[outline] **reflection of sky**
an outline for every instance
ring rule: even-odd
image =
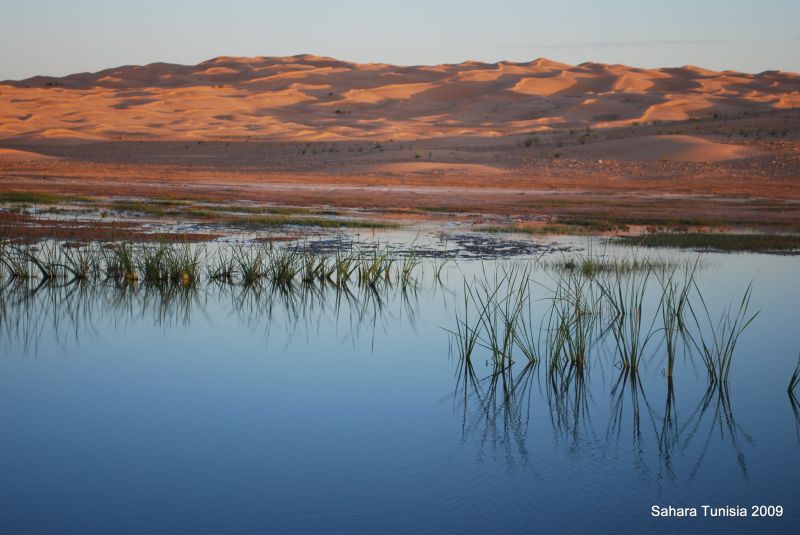
[[[462,1],[427,2],[411,0],[398,4],[358,0],[273,2],[231,0],[224,4],[179,0],[168,2],[145,0],[133,3],[99,1],[61,2],[50,0],[5,0],[0,21],[0,49],[7,51],[0,63],[0,79],[29,77],[37,74],[58,75],[97,70],[128,64],[142,64],[160,61],[191,64],[222,55],[247,56],[276,56],[312,53],[350,61],[408,64],[458,63],[465,60],[498,61],[527,61],[542,56],[573,64],[591,60],[645,67],[678,66],[692,64],[714,69],[731,69],[755,72],[772,69],[800,71],[796,22],[800,17],[800,4],[793,0],[766,0],[756,3],[744,0],[729,0],[649,2],[571,0],[563,2],[541,2],[506,0],[492,2]]]
[[[99,531],[280,531],[293,527],[319,531],[466,531],[575,530],[723,529],[741,526],[728,520],[709,524],[648,523],[651,504],[784,504],[788,517],[781,522],[764,520],[765,530],[788,530],[799,518],[791,506],[798,501],[797,435],[784,389],[800,348],[796,319],[798,257],[713,254],[713,265],[698,276],[712,311],[740,297],[748,280],[754,279],[753,309],[763,310],[738,347],[730,390],[736,437],[725,422],[712,420],[717,397],[695,432],[685,428],[673,453],[674,480],[667,475],[657,446],[667,390],[660,360],[643,367],[639,438],[634,433],[631,390],[621,391],[623,417],[619,431],[610,425],[617,397],[610,394],[619,372],[610,365],[591,368],[585,419],[565,432],[554,431],[541,371],[518,419],[501,410],[492,418],[474,398],[465,405],[455,393],[457,363],[448,354],[447,328],[452,328],[464,270],[469,278],[485,267],[477,262],[448,267],[445,288],[432,289],[429,281],[419,289],[414,322],[394,291],[372,329],[371,316],[354,332],[346,306],[336,322],[326,307],[320,321],[289,321],[278,304],[268,320],[265,300],[250,309],[236,307],[230,293],[201,293],[187,322],[155,324],[153,313],[139,310],[123,319],[108,308],[97,319],[93,333],[84,322],[77,344],[69,335],[58,342],[46,331],[35,352],[23,352],[8,338],[0,348],[0,532],[63,530],[64,526],[103,526]],[[679,363],[674,381],[678,429],[692,422],[706,387],[704,370]],[[489,371],[481,358],[475,370],[482,378]]]

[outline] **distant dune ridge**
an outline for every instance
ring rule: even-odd
[[[310,54],[289,57],[217,58],[193,66],[159,63],[142,66],[128,66],[58,78],[39,76],[25,80],[0,82],[0,142],[19,144],[66,144],[125,139],[167,140],[262,139],[277,141],[395,140],[464,137],[487,138],[563,128],[601,128],[656,121],[671,121],[800,107],[800,74],[776,71],[748,74],[729,71],[717,72],[694,67],[647,69],[591,63],[572,66],[544,59],[523,63],[502,62],[493,64],[476,62],[431,66],[401,66],[351,63]],[[697,145],[685,138],[660,140],[654,150],[652,140],[643,140],[637,151],[691,156]],[[719,158],[741,156],[724,153]]]

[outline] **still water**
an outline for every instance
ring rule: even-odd
[[[425,533],[711,532],[796,533],[800,514],[800,421],[785,390],[800,351],[798,257],[705,254],[696,279],[712,316],[741,297],[749,281],[753,281],[751,311],[761,311],[738,342],[728,386],[712,386],[697,354],[679,356],[670,390],[663,349],[656,334],[636,375],[624,374],[610,344],[596,344],[579,379],[554,389],[545,366],[517,362],[510,389],[494,380],[489,351],[480,347],[472,358],[473,381],[465,374],[451,335],[464,302],[464,282],[488,277],[526,258],[458,261],[447,265],[436,282],[433,261],[424,260],[416,287],[293,290],[253,289],[203,282],[195,288],[119,288],[109,284],[26,287],[4,285],[0,338],[0,533],[217,533],[224,532]],[[781,518],[653,518],[652,505],[682,507],[721,506],[783,506]],[[553,272],[537,267],[531,270],[533,296],[552,285]],[[695,258],[696,253],[662,253],[671,258]]]

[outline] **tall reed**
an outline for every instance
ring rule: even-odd
[[[689,334],[685,316],[688,308],[691,289],[697,263],[692,268],[683,270],[683,278],[679,278],[679,270],[664,271],[656,274],[662,293],[659,303],[659,308],[662,324],[661,330],[663,334],[664,343],[667,356],[667,376],[672,378],[678,347],[678,341],[683,340],[685,344]]]
[[[601,296],[595,291],[595,279],[587,275],[582,271],[568,270],[559,277],[552,299],[555,316],[556,340],[561,348],[565,358],[570,364],[580,367],[585,366],[590,347],[597,334],[597,322],[600,316]]]
[[[611,313],[609,328],[613,335],[615,346],[623,368],[634,372],[638,370],[646,347],[653,335],[655,320],[655,316],[649,323],[644,316],[648,283],[652,274],[652,269],[639,270],[623,272],[619,271],[612,272],[602,279],[599,284],[605,302]]]
[[[720,317],[716,322],[712,319],[711,314],[695,280],[692,284],[696,290],[698,300],[702,308],[699,312],[704,317],[703,326],[694,305],[689,302],[689,310],[697,330],[697,335],[691,338],[703,358],[711,382],[727,383],[729,381],[735,348],[742,333],[753,321],[758,316],[759,312],[750,315],[748,311],[752,290],[752,281],[747,287],[741,299],[736,307],[731,304],[724,309]]]

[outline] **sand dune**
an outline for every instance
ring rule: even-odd
[[[648,136],[595,143],[584,152],[593,159],[608,159],[628,161],[665,161],[688,162],[715,162],[753,157],[758,155],[758,152],[748,147],[739,145],[718,143],[699,137],[683,135],[663,135],[659,136]]]
[[[0,148],[0,162],[13,162],[28,161],[41,160],[54,159],[54,157],[33,152],[27,151]]]
[[[414,95],[433,88],[432,85],[427,83],[409,83],[407,84],[392,84],[376,87],[369,89],[353,89],[344,93],[343,100],[333,102],[331,104],[360,103],[372,104],[388,100],[404,100],[409,99]]]
[[[547,77],[523,78],[518,81],[513,88],[514,91],[527,95],[542,96],[549,96],[563,91],[575,85],[577,81],[573,78],[560,76],[549,76]]]
[[[105,135],[86,133],[80,130],[65,128],[49,128],[19,135],[12,138],[16,143],[23,144],[64,145],[90,143],[104,141]]]
[[[134,139],[173,140],[253,139],[270,140],[399,140],[457,137],[492,138],[507,135],[521,135],[539,129],[605,128],[654,121],[681,121],[721,114],[732,118],[757,111],[800,107],[800,75],[772,70],[753,75],[727,71],[717,72],[692,66],[652,70],[594,63],[572,66],[541,58],[527,63],[502,62],[491,64],[476,62],[431,66],[400,66],[350,63],[320,56],[302,55],[289,57],[217,58],[193,66],[159,63],[142,66],[126,66],[58,78],[39,76],[25,80],[0,82],[0,141],[21,144],[37,143],[58,144]]]

